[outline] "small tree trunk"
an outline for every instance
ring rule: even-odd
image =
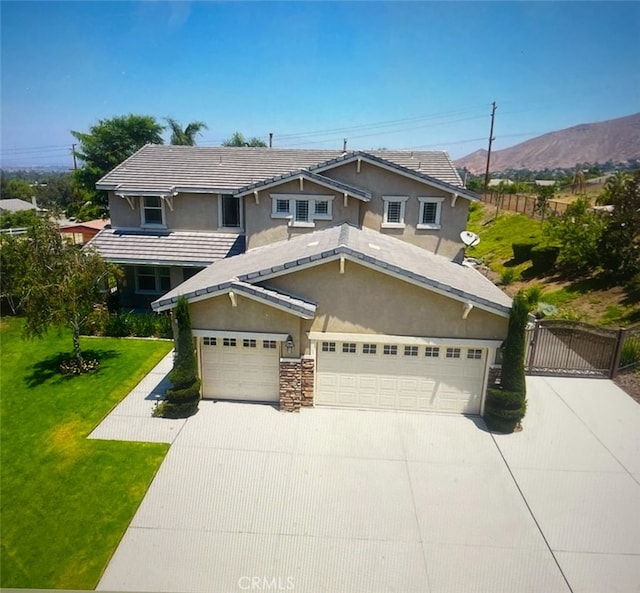
[[[79,327],[74,325],[73,330],[73,344],[74,356],[78,364],[82,364],[83,360],[80,344]]]

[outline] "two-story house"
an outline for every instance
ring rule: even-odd
[[[127,273],[120,300],[124,306],[139,307],[150,302],[156,312],[174,308],[180,294],[189,299],[205,398],[275,402],[287,410],[309,405],[480,413],[490,368],[507,333],[510,299],[478,272],[464,264],[460,234],[465,228],[469,206],[478,196],[466,190],[446,153],[395,151],[351,152],[279,149],[146,146],[99,181],[98,188],[108,191],[112,228],[102,231],[91,243],[109,260],[121,264]]]

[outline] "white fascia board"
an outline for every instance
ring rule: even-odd
[[[363,155],[355,155],[339,162],[313,169],[313,172],[324,172],[355,161],[359,159],[366,162],[371,165],[379,167],[414,180],[429,186],[434,187],[451,194],[456,193],[460,196],[472,202],[480,202],[480,198],[469,193],[464,187],[451,185],[437,180],[431,176],[429,180],[423,178],[418,173],[414,173],[403,168],[398,168],[369,158]],[[403,167],[399,164],[398,167]]]
[[[278,341],[285,342],[289,334],[279,333],[255,332],[239,331],[218,330],[210,329],[201,329],[195,328],[191,330],[194,337],[213,337],[222,338],[253,339]]]
[[[482,348],[498,348],[502,345],[503,340],[465,338],[445,338],[425,337],[405,336],[382,334],[372,334],[311,331],[307,333],[309,340],[316,341],[328,341],[362,343],[385,343],[403,345],[448,346],[464,346]]]
[[[106,256],[102,256],[105,260],[111,263],[122,265],[143,265],[154,266],[177,267],[175,266],[184,267],[206,267],[211,265],[212,261],[203,262],[195,261],[156,260],[144,259],[135,259],[113,258]]]
[[[123,197],[173,197],[179,192],[174,188],[170,188],[162,190],[158,189],[139,189],[121,190],[117,188],[113,190],[116,196]]]

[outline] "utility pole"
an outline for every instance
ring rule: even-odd
[[[77,170],[77,166],[76,151],[75,152],[76,143],[72,144],[72,151],[74,167],[74,171]]]
[[[492,143],[495,138],[493,135],[495,114],[497,107],[495,101],[492,104],[491,123],[489,139],[488,148],[486,167],[484,186],[484,192],[486,193],[488,189],[489,179],[489,173]]]

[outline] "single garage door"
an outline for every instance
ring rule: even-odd
[[[202,373],[203,397],[208,398],[255,401],[277,402],[279,398],[279,362],[277,342],[272,340],[248,339],[225,337],[204,337],[202,341]]]
[[[361,343],[322,341],[317,343],[317,366],[315,402],[320,405],[383,409],[454,412],[459,413],[478,414],[480,409],[487,349],[452,345],[427,346],[386,343]]]

